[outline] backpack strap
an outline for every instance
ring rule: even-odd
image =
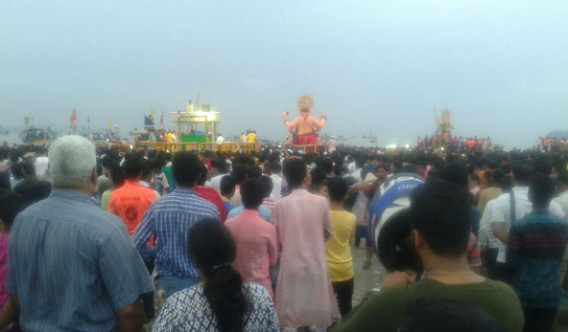
[[[510,210],[511,222],[513,223],[516,219],[515,199],[514,191],[512,189],[510,192]]]

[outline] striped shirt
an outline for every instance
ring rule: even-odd
[[[220,219],[218,208],[213,204],[198,196],[193,190],[181,189],[176,189],[171,194],[167,195],[152,203],[141,222],[133,238],[134,244],[145,261],[155,261],[158,276],[162,277],[171,276],[182,278],[198,278],[200,274],[188,257],[188,241],[187,237],[189,229],[194,223],[204,219]],[[155,238],[154,247],[149,247],[147,243],[153,235]]]
[[[76,191],[53,188],[50,197],[31,206],[18,215],[10,232],[8,258],[8,272],[6,286],[9,293],[18,296],[22,305],[20,324],[23,331],[119,331],[116,312],[134,303],[141,294],[152,292],[154,288],[147,270],[133,244],[123,222],[117,217],[101,209],[92,198]]]

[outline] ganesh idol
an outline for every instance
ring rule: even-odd
[[[282,115],[286,126],[288,130],[293,136],[293,144],[316,144],[317,140],[316,135],[325,125],[326,115],[322,113],[319,120],[311,115],[313,104],[313,100],[311,96],[307,94],[303,94],[299,98],[297,103],[298,107],[299,116],[292,121],[288,120],[288,112],[284,112]]]

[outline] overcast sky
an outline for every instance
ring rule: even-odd
[[[360,136],[371,131],[378,136],[379,145],[413,143],[418,135],[432,134],[435,130],[434,109],[451,108],[455,135],[492,136],[493,142],[510,148],[530,146],[538,136],[556,129],[568,130],[568,1],[339,1],[335,0],[285,1],[107,1],[27,1],[3,1],[0,10],[0,125],[23,126],[24,116],[33,116],[36,127],[46,125],[49,119],[55,127],[68,128],[70,112],[76,108],[78,126],[86,126],[86,117],[90,117],[92,127],[107,128],[107,113],[124,132],[143,125],[143,117],[154,106],[156,116],[183,108],[188,101],[200,95],[200,101],[222,112],[221,131],[225,134],[238,134],[248,128],[256,129],[260,136],[277,139],[286,135],[281,113],[286,110],[296,117],[296,98],[304,92],[314,97],[314,116],[323,111],[329,116],[324,132],[337,135]]]

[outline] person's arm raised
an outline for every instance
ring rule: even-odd
[[[297,126],[299,119],[297,118],[292,121],[289,121],[288,117],[288,113],[287,111],[283,113],[282,112],[283,119],[284,117],[284,122],[287,128],[289,133],[294,134],[293,129]]]
[[[325,113],[322,112],[321,119],[321,120],[316,119],[318,118],[312,117],[312,123],[315,128],[316,128],[315,132],[319,132],[324,126],[325,125],[326,117]]]

